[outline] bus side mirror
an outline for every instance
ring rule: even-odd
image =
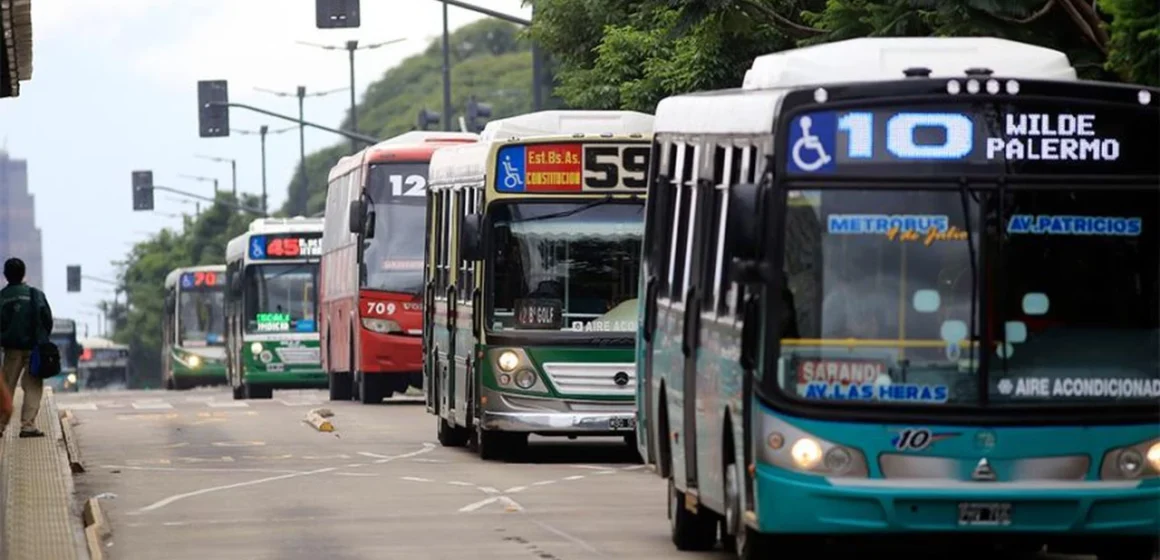
[[[366,239],[373,239],[375,235],[376,215],[375,210],[371,209],[365,214],[366,218],[364,237]]]
[[[348,208],[349,226],[349,232],[357,234],[363,233],[364,229],[365,203],[362,198],[351,201]]]
[[[459,246],[462,260],[467,261],[477,261],[482,260],[482,245],[481,241],[482,219],[482,214],[467,214],[461,218],[459,233]]]

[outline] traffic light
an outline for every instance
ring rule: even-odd
[[[81,267],[78,265],[67,265],[67,292],[81,292]]]
[[[424,108],[419,111],[418,118],[418,128],[421,130],[428,130],[430,126],[434,125],[437,129],[441,121],[442,115],[438,112],[428,110]]]
[[[199,136],[203,138],[220,137],[228,137],[230,131],[228,101],[228,84],[226,80],[204,80],[198,82],[199,128]]]
[[[486,120],[492,116],[492,108],[490,104],[477,102],[474,96],[471,96],[467,103],[467,127],[469,131],[478,132],[482,130]]]
[[[153,176],[152,171],[132,171],[133,207],[133,211],[149,211],[154,209],[153,188]]]
[[[316,28],[323,29],[356,28],[360,27],[360,10],[359,0],[315,0],[316,8]]]

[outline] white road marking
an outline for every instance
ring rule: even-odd
[[[364,473],[342,472],[337,472],[333,475],[340,476],[358,476],[369,477],[380,476],[376,473]]]
[[[500,499],[497,497],[491,497],[462,507],[457,511],[462,512],[470,512],[475,511],[485,506],[498,501]]]
[[[609,467],[600,466],[592,465],[569,465],[570,467],[577,468],[596,470],[604,471],[609,469]]]
[[[425,478],[417,477],[413,477],[407,476],[405,477],[401,477],[402,480],[417,482],[433,482],[433,480]]]
[[[220,447],[242,447],[265,446],[267,443],[260,441],[229,441],[225,442],[213,442],[212,445]]]
[[[533,522],[542,528],[583,548],[589,552],[600,557],[608,557],[590,544],[583,540],[555,527],[534,519]]]
[[[245,408],[250,407],[248,403],[244,401],[223,401],[221,402],[213,401],[205,403],[210,407],[215,408]]]
[[[275,399],[279,402],[285,406],[309,406],[320,405],[324,403],[319,400],[312,400],[290,399]]]
[[[594,475],[609,475],[616,474],[617,471],[612,470],[608,470],[606,471],[602,471],[594,473]]]
[[[287,474],[227,485],[211,487],[170,496],[130,513],[130,515],[138,515],[159,509],[178,501],[188,498],[219,491],[255,485],[282,480],[331,472],[336,470],[340,467],[328,467],[314,470]],[[414,457],[431,451],[435,449],[435,444],[425,442],[422,449],[377,460],[376,463],[385,463],[399,459]]]
[[[527,489],[529,486],[516,486],[503,491],[504,494],[509,494],[518,493]]]
[[[570,481],[576,480],[579,480],[585,478],[585,475],[574,475],[572,476],[566,477],[561,480],[565,480]]]
[[[558,482],[557,480],[543,480],[545,481],[541,481],[533,483],[532,482],[532,486],[542,486],[554,484]]]
[[[498,499],[500,503],[504,504],[507,511],[523,511],[524,509],[521,505],[509,497],[505,496],[499,496]]]
[[[166,402],[132,402],[132,408],[140,410],[149,410],[172,409],[173,405]]]
[[[183,402],[192,403],[202,403],[214,401],[216,397],[212,396],[193,396],[191,397],[187,397],[183,399]]]
[[[346,454],[336,454],[334,455],[306,455],[299,457],[302,459],[312,460],[333,459],[349,459],[352,457]]]
[[[635,466],[622,467],[621,471],[622,470],[629,471],[642,469],[646,467],[648,465],[633,465]]]
[[[189,442],[180,442],[173,444],[167,445],[160,447],[163,449],[174,449],[190,445]]]
[[[412,460],[413,462],[428,463],[435,463],[439,464],[448,463],[448,461],[440,459],[421,458],[417,458]]]
[[[370,452],[360,451],[362,452],[356,452],[360,455],[368,457],[381,459],[388,458],[388,456],[378,454]]]
[[[96,403],[58,403],[58,408],[62,410],[97,410],[97,406]]]
[[[101,465],[101,468],[110,469],[173,472],[220,472],[227,473],[231,472],[242,473],[290,474],[296,474],[304,471],[281,469],[234,468],[231,467],[215,468],[183,467],[154,467],[123,465]]]
[[[486,487],[478,486],[477,488],[487,494],[498,494],[500,493],[498,489],[491,487]]]
[[[451,481],[447,483],[447,484],[455,486],[468,487],[475,487],[476,485],[471,483],[459,481]]]

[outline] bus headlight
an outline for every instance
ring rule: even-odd
[[[759,451],[760,460],[765,463],[788,470],[831,477],[865,478],[869,475],[868,466],[864,453],[857,448],[828,441],[805,431],[763,410],[760,429],[763,443]]]
[[[196,369],[202,365],[202,361],[200,357],[196,355],[190,355],[188,361],[190,367]]]
[[[66,378],[69,383],[74,385],[77,381],[77,377],[75,373],[70,373]]]
[[[498,368],[502,371],[510,373],[518,367],[520,362],[519,356],[514,352],[510,350],[506,350],[499,354],[496,361]]]
[[[1132,445],[1111,449],[1104,455],[1101,467],[1101,479],[1121,480],[1160,476],[1160,438]]]
[[[263,345],[259,342],[253,342],[250,347],[251,353],[255,355],[260,354],[263,349]]]
[[[386,319],[366,318],[361,319],[363,327],[373,332],[381,334],[400,333],[404,331],[396,321]]]

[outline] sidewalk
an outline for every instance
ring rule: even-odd
[[[42,438],[19,438],[19,413],[24,391],[17,390],[15,397],[15,414],[0,441],[0,560],[80,560],[88,556],[80,552],[84,546],[83,529],[79,516],[73,513],[73,484],[55,400],[51,390],[46,388],[36,426],[47,435]]]

